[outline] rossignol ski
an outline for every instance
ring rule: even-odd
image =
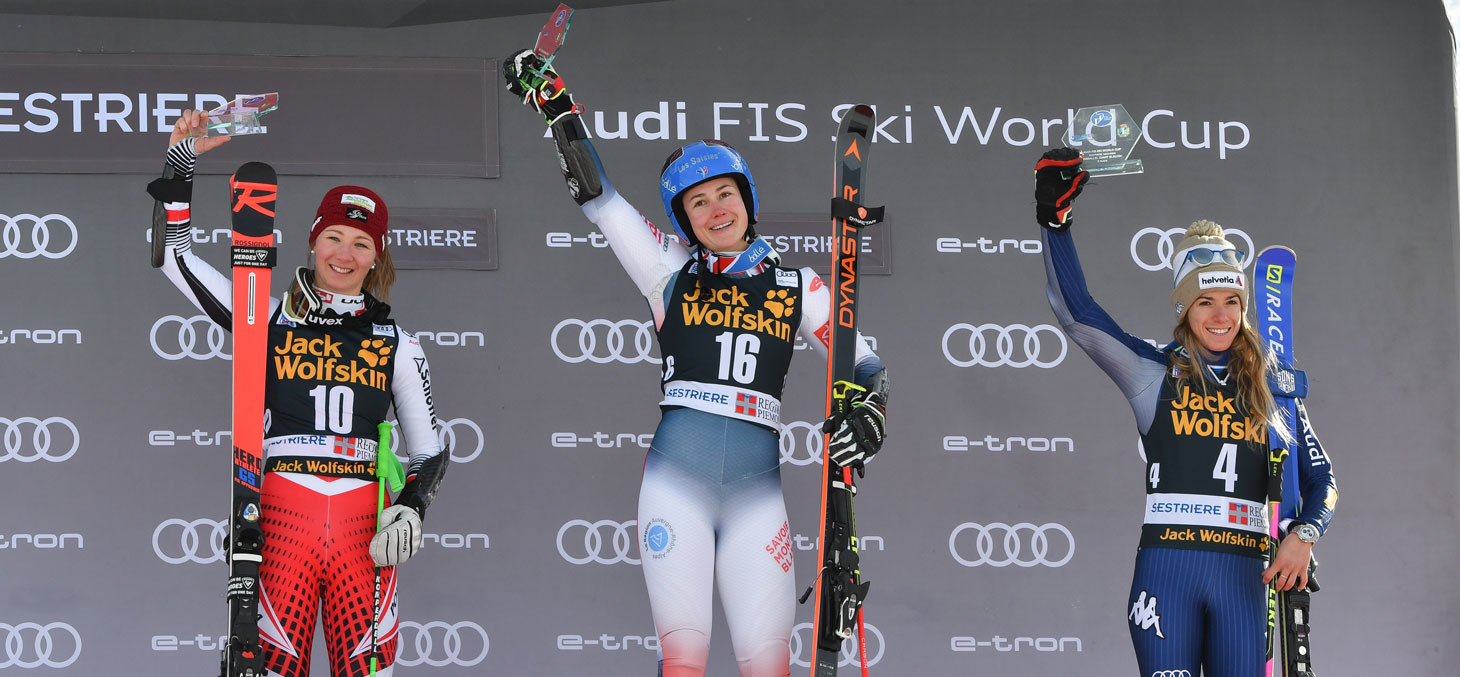
[[[1271,379],[1270,387],[1281,415],[1289,430],[1297,433],[1297,399],[1307,395],[1307,381],[1305,373],[1292,367],[1294,352],[1292,294],[1296,262],[1295,253],[1287,247],[1271,246],[1259,253],[1255,268],[1260,284],[1258,291],[1258,329],[1269,351],[1279,358],[1280,368]],[[1313,565],[1310,561],[1308,586],[1303,590],[1293,590],[1277,593],[1274,586],[1269,588],[1269,636],[1266,674],[1270,677],[1312,677],[1308,641],[1309,591],[1317,590],[1317,583],[1312,579]],[[1297,516],[1299,490],[1294,442],[1283,449],[1274,449],[1269,459],[1271,467],[1269,495],[1269,532],[1276,547],[1280,520]]]
[[[833,231],[832,306],[828,359],[827,418],[846,413],[847,395],[836,383],[854,381],[857,327],[858,267],[862,228],[882,221],[883,207],[864,207],[865,169],[871,146],[871,132],[875,127],[875,113],[869,106],[859,105],[846,112],[837,135],[834,193],[831,205]],[[856,488],[851,469],[839,467],[830,457],[829,435],[824,441],[821,524],[818,551],[819,570],[812,588],[800,598],[803,603],[814,590],[816,598],[813,629],[816,648],[811,677],[836,677],[843,641],[857,633],[863,675],[867,674],[865,631],[861,608],[870,586],[861,580],[853,504]]]
[[[262,453],[271,271],[275,263],[274,223],[277,182],[275,170],[265,163],[252,162],[242,165],[230,179],[232,226],[233,232],[231,252],[232,269],[233,399],[232,428],[233,450],[227,560],[230,568],[227,593],[228,630],[221,663],[221,677],[261,677],[265,674],[258,630],[259,572],[262,556],[262,536],[259,505],[262,476]]]

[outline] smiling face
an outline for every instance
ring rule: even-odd
[[[745,237],[750,222],[738,183],[731,176],[723,176],[699,183],[685,190],[680,197],[683,208],[696,238],[708,250],[718,252],[737,252],[745,250],[748,246]]]
[[[1231,347],[1244,320],[1244,316],[1241,296],[1236,292],[1228,290],[1212,290],[1203,293],[1196,298],[1186,314],[1188,327],[1203,349],[1209,353],[1215,354],[1223,352]]]
[[[321,289],[345,295],[360,295],[365,277],[376,260],[375,243],[371,236],[358,228],[342,225],[334,225],[326,228],[317,236],[314,245],[316,268],[315,284]]]

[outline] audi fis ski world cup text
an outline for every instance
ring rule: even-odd
[[[691,106],[683,101],[659,102],[649,109],[626,111],[595,110],[582,116],[589,138],[605,140],[632,139],[654,141],[716,138],[735,144],[742,142],[802,143],[809,138],[809,127],[822,124],[804,103],[734,102],[717,101]],[[876,143],[909,144],[928,138],[951,145],[967,143],[1049,147],[1061,144],[1065,130],[1074,125],[1075,109],[1071,108],[1056,116],[1009,112],[1002,106],[963,106],[936,104],[883,105],[870,138]],[[1239,120],[1202,120],[1189,118],[1170,109],[1156,108],[1145,114],[1140,123],[1143,140],[1156,150],[1214,151],[1219,159],[1226,160],[1232,152],[1248,148],[1253,136],[1249,125]],[[825,113],[835,126],[853,104],[837,104]],[[932,134],[921,131],[934,123]]]

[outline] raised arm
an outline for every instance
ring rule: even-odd
[[[1116,384],[1131,404],[1141,433],[1148,431],[1153,420],[1159,388],[1167,364],[1164,354],[1140,338],[1125,332],[1095,301],[1089,292],[1070,230],[1072,201],[1082,190],[1089,175],[1079,168],[1081,160],[1078,152],[1065,148],[1047,151],[1036,166],[1036,189],[1037,221],[1043,228],[1043,254],[1047,277],[1047,295],[1057,319],[1064,330]]]

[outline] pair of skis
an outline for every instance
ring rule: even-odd
[[[1313,677],[1308,642],[1308,618],[1309,590],[1318,590],[1310,568],[1308,589],[1277,592],[1275,580],[1268,590],[1268,640],[1265,673],[1267,677]],[[1270,351],[1290,366],[1294,356],[1292,295],[1296,262],[1295,253],[1287,247],[1271,246],[1263,250],[1257,258],[1254,277],[1258,292],[1258,328]],[[1296,506],[1299,494],[1294,442],[1272,449],[1269,456],[1269,528],[1271,556],[1275,557],[1279,539],[1279,522],[1284,517],[1282,505]],[[1306,396],[1307,382],[1303,372],[1284,365],[1273,377],[1270,385],[1281,416],[1293,436],[1297,434],[1297,398]]]
[[[871,147],[871,133],[875,126],[875,112],[867,105],[857,105],[847,112],[838,130],[834,190],[831,207],[833,230],[832,304],[828,344],[827,419],[846,413],[847,399],[837,383],[854,381],[856,352],[861,229],[881,221],[883,207],[870,208],[863,205],[866,165]],[[819,571],[812,587],[801,598],[803,604],[814,591],[816,599],[813,633],[816,649],[811,671],[812,677],[836,677],[843,642],[857,634],[862,675],[868,674],[865,626],[862,607],[870,585],[861,580],[857,534],[854,517],[854,498],[857,491],[851,468],[838,467],[830,458],[829,429],[824,442],[822,497],[818,552]]]

